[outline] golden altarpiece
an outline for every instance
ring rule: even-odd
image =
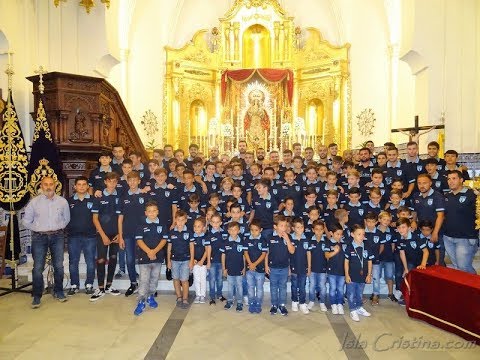
[[[198,31],[190,42],[178,49],[166,47],[166,72],[164,92],[164,112],[163,141],[185,150],[190,143],[197,143],[204,152],[210,147],[218,146],[222,152],[230,153],[236,149],[238,141],[247,140],[249,148],[283,149],[298,141],[307,147],[336,142],[343,149],[351,146],[351,86],[349,72],[349,43],[339,47],[330,44],[322,38],[320,31],[314,28],[303,29],[295,25],[293,17],[288,16],[276,0],[236,0],[233,6],[213,29]]]

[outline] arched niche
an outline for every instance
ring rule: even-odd
[[[271,50],[270,48],[271,44],[271,39],[269,30],[261,24],[253,24],[244,31],[242,39],[243,56],[242,57],[244,68],[267,68],[271,67],[271,56],[270,58]]]
[[[323,102],[319,98],[314,98],[307,102],[305,113],[306,127],[307,134],[316,135],[323,135],[323,121],[325,113],[324,106]]]
[[[190,137],[204,136],[207,135],[207,119],[208,119],[206,106],[202,100],[196,99],[190,105],[190,109],[189,113],[190,115]]]

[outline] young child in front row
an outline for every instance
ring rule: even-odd
[[[160,276],[161,267],[165,254],[163,250],[167,242],[167,235],[168,229],[161,225],[158,218],[159,211],[156,202],[148,202],[145,206],[145,212],[146,218],[143,223],[137,227],[135,238],[138,246],[137,255],[139,270],[138,303],[134,311],[135,316],[141,315],[144,311],[147,303],[150,308],[157,308],[158,304],[154,297]]]
[[[433,231],[434,227],[433,223],[428,220],[423,220],[418,222],[418,227],[420,231],[419,234],[420,238],[426,242],[429,254],[427,262],[427,266],[438,265],[440,264],[440,249],[441,245],[438,241],[435,243],[431,241],[431,235]]]
[[[344,252],[347,246],[347,244],[343,242],[343,227],[337,223],[330,229],[330,240],[327,241],[328,244],[325,248],[325,256],[327,260],[327,277],[329,285],[329,295],[332,312],[335,315],[343,315],[344,313],[343,305],[345,281]]]
[[[427,262],[429,253],[428,252],[427,245],[424,240],[420,239],[419,235],[411,231],[411,221],[407,218],[399,218],[397,225],[397,229],[400,236],[399,247],[400,258],[403,265],[403,277],[405,277],[409,271],[415,268],[420,269],[426,269]]]
[[[348,245],[345,251],[345,278],[351,320],[359,322],[359,315],[367,317],[372,315],[362,307],[362,299],[365,283],[371,283],[372,279],[372,261],[374,257],[368,245],[364,244],[365,234],[365,228],[361,225],[357,224],[352,227],[352,243]]]
[[[378,217],[378,224],[377,228],[380,233],[380,246],[379,253],[380,267],[379,276],[377,280],[374,277],[373,281],[379,281],[383,270],[384,277],[388,290],[388,297],[392,302],[397,302],[397,300],[393,294],[394,266],[394,257],[393,253],[394,249],[394,240],[397,235],[390,226],[392,219],[392,215],[386,211],[382,211]]]
[[[189,305],[188,301],[189,283],[189,276],[192,265],[190,261],[190,242],[193,237],[191,233],[187,229],[186,225],[187,219],[187,213],[182,210],[178,210],[175,214],[174,222],[175,226],[170,232],[168,239],[167,254],[167,266],[172,272],[175,291],[177,298],[176,300],[177,306],[183,309],[187,309]]]
[[[279,311],[284,316],[288,315],[288,311],[286,307],[287,293],[287,284],[289,268],[289,256],[295,252],[295,248],[287,232],[288,225],[287,220],[283,215],[276,215],[274,218],[274,232],[267,240],[269,250],[265,259],[265,272],[270,275],[270,285],[271,301],[272,305],[269,314],[274,315]]]
[[[217,213],[211,216],[211,228],[208,235],[210,243],[210,258],[209,281],[209,287],[210,305],[216,305],[216,299],[223,301],[227,300],[222,296],[223,284],[223,275],[221,255],[222,255],[220,250],[228,238],[228,233],[222,229],[222,218],[221,214]]]
[[[311,263],[310,242],[304,231],[305,229],[302,218],[297,217],[293,220],[292,225],[293,231],[291,235],[293,244],[295,247],[294,253],[290,255],[291,289],[292,311],[296,312],[300,309],[303,314],[308,314],[309,310],[306,303],[306,282],[307,276],[310,276],[311,270]]]
[[[194,302],[196,304],[201,303],[205,303],[206,291],[206,283],[207,271],[210,267],[210,251],[211,253],[210,241],[208,237],[205,233],[206,225],[206,220],[204,217],[200,217],[194,220],[193,227],[194,232],[192,241],[190,243],[190,258],[193,276],[193,283],[196,295]]]
[[[250,234],[245,240],[245,246],[244,255],[247,267],[246,277],[248,290],[249,310],[250,313],[259,313],[262,311],[263,295],[263,287],[265,279],[265,265],[264,260],[268,251],[268,248],[265,240],[261,235],[262,230],[260,220],[254,219],[250,225]]]
[[[227,302],[224,307],[227,311],[233,307],[234,298],[234,294],[236,294],[236,303],[237,301],[236,311],[239,312],[243,311],[243,301],[242,297],[243,289],[243,276],[245,273],[244,248],[242,238],[240,235],[240,227],[238,223],[233,221],[228,224],[227,229],[229,236],[227,241],[220,250],[222,253],[222,262],[223,274],[227,277],[228,291]]]
[[[326,270],[327,262],[325,256],[326,246],[324,230],[325,232],[325,225],[321,220],[317,220],[312,223],[313,235],[310,239],[311,267],[311,272],[309,278],[309,298],[308,309],[310,310],[314,307],[316,291],[318,291],[320,296],[320,311],[327,312],[326,301],[326,283],[327,277]]]

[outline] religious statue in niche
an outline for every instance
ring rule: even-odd
[[[90,142],[88,141],[92,140],[87,138],[88,133],[87,124],[87,120],[85,114],[80,110],[82,109],[77,109],[77,113],[75,117],[74,127],[74,131],[70,133],[70,141],[75,142]]]
[[[249,106],[245,114],[244,121],[244,129],[248,141],[258,146],[264,144],[266,134],[268,138],[269,126],[270,126],[268,113],[265,108],[265,95],[263,91],[259,89],[254,89],[249,92],[248,97]]]

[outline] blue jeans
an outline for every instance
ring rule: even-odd
[[[54,270],[54,292],[56,296],[64,296],[63,286],[64,270],[63,262],[64,258],[64,235],[62,231],[54,234],[42,234],[32,231],[32,238],[31,247],[34,263],[32,271],[32,295],[35,297],[41,297],[44,290],[44,281],[43,274],[45,267],[47,252],[50,249],[51,256],[51,260]]]
[[[136,241],[134,236],[124,236],[125,246],[126,265],[127,267],[129,279],[132,284],[136,284],[137,282],[135,264],[136,257],[135,256]]]
[[[95,274],[96,240],[95,236],[90,237],[75,235],[77,236],[69,236],[68,239],[69,269],[71,284],[80,288],[79,271],[80,252],[83,251],[85,261],[87,269],[87,274],[85,284],[93,285]]]
[[[123,272],[124,273],[126,273],[126,251],[122,249],[119,249],[118,254],[118,260],[119,270]]]
[[[209,290],[209,295],[212,300],[216,298],[220,298],[222,296],[223,284],[223,280],[222,263],[212,263],[209,272],[208,270]]]
[[[303,305],[306,301],[306,281],[307,277],[306,274],[294,274],[292,273],[290,278],[291,284],[291,298],[292,302],[298,302]]]
[[[288,271],[288,267],[284,268],[270,268],[270,284],[271,302],[272,306],[277,306],[281,305],[285,306],[287,298],[287,289]]]
[[[345,277],[340,275],[336,275],[328,274],[329,292],[330,303],[331,305],[336,304],[343,304],[344,294]]]
[[[237,276],[233,276],[227,275],[228,291],[228,299],[226,300],[233,302],[234,294],[242,294],[243,292],[243,284],[242,280],[243,276],[241,275]],[[243,303],[243,299],[241,295],[240,295],[236,297],[237,304],[241,304]]]
[[[319,291],[320,295],[320,303],[326,303],[327,288],[326,290],[327,273],[316,273],[312,272],[309,278],[309,302],[315,302],[316,295],[316,291]]]
[[[263,287],[265,279],[265,274],[254,271],[248,270],[246,276],[248,287],[248,298],[250,304],[263,304],[263,298],[264,294]]]
[[[400,258],[399,252],[395,252],[394,254],[395,274],[395,289],[399,291],[401,291],[401,284],[403,281],[403,272],[404,270],[403,265]]]
[[[383,269],[384,274],[384,278],[386,282],[388,281],[392,281],[394,276],[394,262],[383,262],[383,261],[378,264],[373,264],[372,270],[372,274],[373,294],[378,296],[380,293],[380,281]]]
[[[358,310],[359,308],[363,306],[362,301],[362,297],[365,285],[365,283],[361,283],[351,282],[352,283],[347,283],[346,287],[347,291],[347,297],[350,311]]]
[[[444,266],[446,266],[445,259],[445,253],[444,236],[441,232],[438,237],[438,241],[440,245],[439,254],[439,265]]]
[[[468,272],[476,275],[476,271],[473,267],[472,263],[475,255],[478,249],[478,239],[471,239],[457,238],[449,237],[444,235],[444,243],[446,251],[452,261],[453,267],[462,271]]]

